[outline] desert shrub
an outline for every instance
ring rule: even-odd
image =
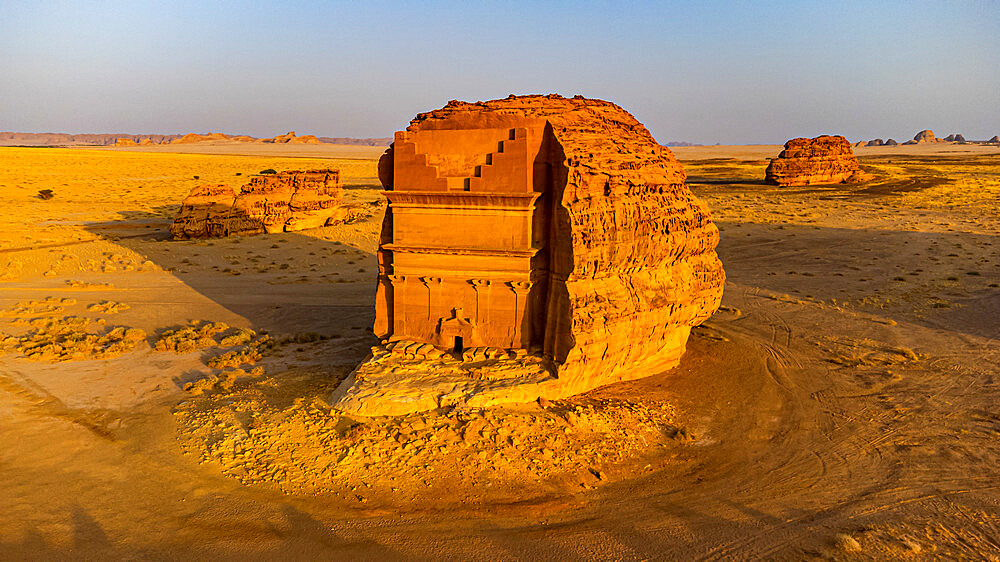
[[[268,169],[262,170],[258,173],[261,175],[270,174],[276,174],[277,172],[273,169]]]
[[[215,323],[207,322],[195,322],[188,326],[172,330],[165,331],[160,337],[154,346],[155,351],[172,351],[178,353],[185,353],[218,345],[213,336],[229,329],[228,325],[220,322]]]

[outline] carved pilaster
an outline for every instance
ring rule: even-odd
[[[427,289],[427,318],[432,319],[432,312],[434,304],[434,293],[438,292],[438,300],[440,300],[440,292],[443,279],[439,277],[420,277],[419,279]]]
[[[510,281],[505,284],[515,293],[515,298],[512,324],[514,328],[511,344],[511,348],[519,348],[526,345],[530,342],[531,332],[531,321],[524,322],[524,330],[522,338],[522,321],[524,314],[521,309],[526,306],[527,300],[527,296],[533,283],[530,281]]]
[[[403,275],[388,275],[387,277],[392,288],[392,300],[391,305],[393,312],[393,334],[406,334],[405,322],[406,316],[405,312],[406,302],[406,285],[407,277]]]

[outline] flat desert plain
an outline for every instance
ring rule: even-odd
[[[860,162],[876,179],[866,184],[779,188],[763,184],[764,168],[781,147],[678,147],[692,190],[707,203],[722,234],[719,250],[728,278],[722,309],[693,334],[680,367],[562,401],[480,411],[441,411],[384,419],[355,419],[330,413],[329,395],[376,342],[372,333],[376,240],[385,206],[376,176],[377,149],[353,147],[224,147],[121,149],[0,148],[0,526],[0,557],[10,559],[360,558],[529,559],[935,559],[1000,557],[1000,150],[982,145],[858,150]],[[347,201],[366,205],[368,218],[300,233],[173,242],[167,229],[183,197],[199,183],[241,185],[257,171],[339,167]]]

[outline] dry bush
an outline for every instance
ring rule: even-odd
[[[34,329],[22,337],[6,337],[2,339],[3,349],[20,352],[29,360],[53,362],[93,359],[105,359],[115,357],[132,351],[146,338],[146,332],[136,328],[116,327],[102,333],[90,333],[91,327],[103,325],[103,321],[95,322],[87,318],[75,317],[69,317],[58,319],[40,319],[32,321],[31,325]]]
[[[161,334],[154,346],[155,351],[172,351],[178,353],[185,353],[219,345],[213,336],[229,329],[228,325],[220,322],[216,323],[205,321],[200,322],[192,322],[189,326],[167,331]]]

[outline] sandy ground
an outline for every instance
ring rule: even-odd
[[[182,154],[140,150],[0,149],[0,332],[8,335],[0,361],[0,557],[16,559],[320,558],[575,559],[923,559],[1000,557],[1000,219],[1000,152],[861,154],[862,166],[879,178],[867,185],[780,189],[762,184],[764,166],[779,147],[698,147],[678,149],[695,192],[708,203],[723,234],[719,249],[728,277],[723,309],[694,333],[680,368],[557,403],[487,412],[444,412],[368,422],[329,415],[324,399],[371,345],[374,251],[380,218],[374,157],[339,154]],[[179,200],[198,182],[238,184],[258,170],[317,167],[341,167],[349,199],[372,203],[373,217],[359,223],[292,234],[191,242],[168,241],[166,228]],[[144,331],[145,337],[126,345],[101,347],[72,330],[108,337],[115,326]],[[68,361],[55,361],[51,344],[71,338]],[[50,201],[35,197],[40,188],[55,191]]]

